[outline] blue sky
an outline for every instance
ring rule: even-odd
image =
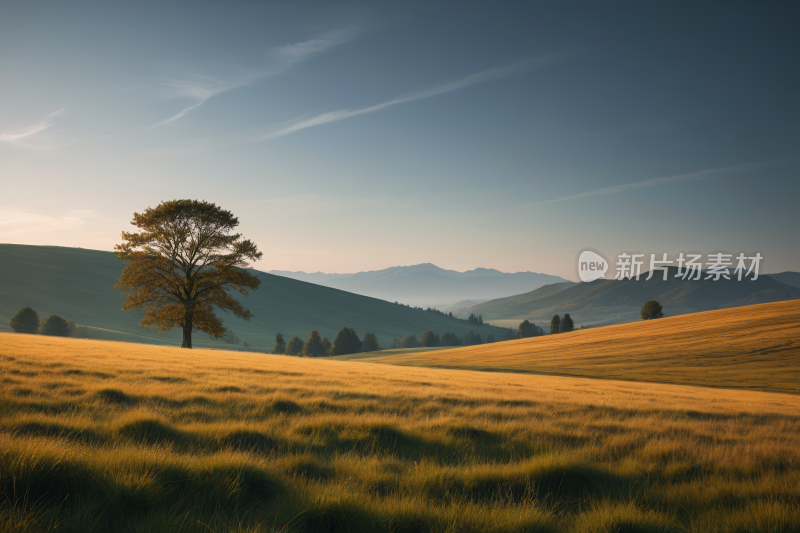
[[[239,215],[242,232],[265,252],[259,269],[348,272],[427,262],[458,270],[486,267],[509,271],[538,271],[574,279],[574,257],[587,246],[612,256],[622,249],[647,252],[762,252],[766,271],[800,270],[797,217],[800,123],[798,60],[800,9],[791,3],[522,3],[404,2],[400,3],[5,2],[0,7],[0,172],[0,241],[112,249],[135,212],[171,198],[197,198],[215,202]]]

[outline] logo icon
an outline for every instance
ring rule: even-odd
[[[590,282],[604,277],[609,267],[608,261],[602,255],[590,250],[585,250],[580,253],[577,266],[579,278],[584,282]]]

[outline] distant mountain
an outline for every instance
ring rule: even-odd
[[[451,305],[452,306],[442,308],[441,310],[446,312],[450,312],[459,310],[474,306],[484,302],[489,301],[489,299],[477,299],[475,300],[463,300]]]
[[[274,271],[268,273],[318,284],[384,300],[422,306],[452,307],[453,303],[464,300],[487,300],[516,294],[536,289],[544,285],[567,281],[562,278],[555,276],[530,272],[504,273],[493,269],[479,268],[464,272],[446,270],[429,263],[409,266],[398,266],[376,271],[361,272],[350,274],[334,274]]]
[[[527,293],[490,301],[460,310],[457,315],[463,317],[470,313],[481,314],[485,320],[492,321],[518,319],[528,319],[536,323],[548,324],[554,314],[570,313],[576,325],[598,325],[629,322],[640,319],[639,312],[644,303],[652,299],[660,301],[666,317],[701,311],[796,299],[800,298],[800,289],[778,281],[771,276],[761,276],[755,281],[722,280],[718,282],[701,280],[688,281],[673,277],[677,269],[670,269],[668,280],[664,281],[660,271],[649,281],[643,281],[648,276],[644,273],[640,280],[598,280],[588,283],[564,283],[548,285]]]
[[[794,272],[788,271],[784,272],[775,274],[768,274],[768,276],[782,283],[795,287],[800,288],[800,272]]]
[[[180,345],[180,331],[176,329],[164,335],[139,328],[141,316],[135,311],[121,312],[122,294],[113,289],[113,284],[118,280],[123,264],[113,253],[73,248],[0,244],[0,331],[10,331],[9,320],[22,306],[32,307],[42,318],[53,313],[88,327],[95,338],[136,342]],[[366,330],[375,334],[382,346],[389,347],[392,339],[407,334],[421,335],[428,330],[441,334],[448,331],[462,337],[472,331],[484,338],[491,332],[497,338],[504,336],[507,330],[483,326],[331,288],[261,272],[252,271],[262,279],[261,287],[242,302],[255,315],[250,321],[243,321],[223,312],[218,315],[235,335],[253,349],[272,350],[276,333],[282,332],[286,340],[298,335],[304,341],[314,329],[332,341],[340,328],[345,326],[354,328],[362,338]],[[197,347],[239,348],[243,347],[212,340],[205,334],[196,333],[194,342]]]

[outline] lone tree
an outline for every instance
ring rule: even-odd
[[[655,300],[649,300],[643,307],[640,313],[641,318],[644,320],[659,318],[663,317],[663,310],[661,305]]]
[[[13,315],[10,321],[10,326],[16,333],[37,333],[40,326],[40,321],[38,313],[30,307],[22,307],[17,313]]]
[[[286,347],[286,341],[285,341],[282,333],[277,333],[276,336],[275,345],[273,349],[273,354],[284,354]]]
[[[560,332],[570,332],[574,330],[574,323],[569,314],[567,312],[561,321],[560,328]]]
[[[550,330],[550,334],[560,333],[560,318],[558,314],[554,315],[551,321]]]
[[[372,333],[366,332],[362,344],[362,352],[368,352],[377,351],[381,349],[378,342],[376,335]]]
[[[142,230],[137,233],[122,232],[123,243],[115,246],[116,256],[127,261],[118,282],[113,286],[124,293],[123,311],[137,309],[143,312],[142,327],[153,327],[162,334],[179,325],[183,331],[182,348],[192,348],[192,331],[202,331],[217,339],[223,336],[226,330],[214,312],[215,307],[248,321],[254,315],[228,292],[233,289],[245,297],[260,286],[261,280],[245,270],[249,263],[262,257],[255,244],[232,231],[239,225],[238,217],[212,203],[193,200],[174,200],[162,203],[141,213],[134,213],[132,224]]]

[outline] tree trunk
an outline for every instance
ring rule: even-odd
[[[183,329],[183,339],[181,348],[192,348],[192,319],[191,314],[187,314],[184,322]]]

